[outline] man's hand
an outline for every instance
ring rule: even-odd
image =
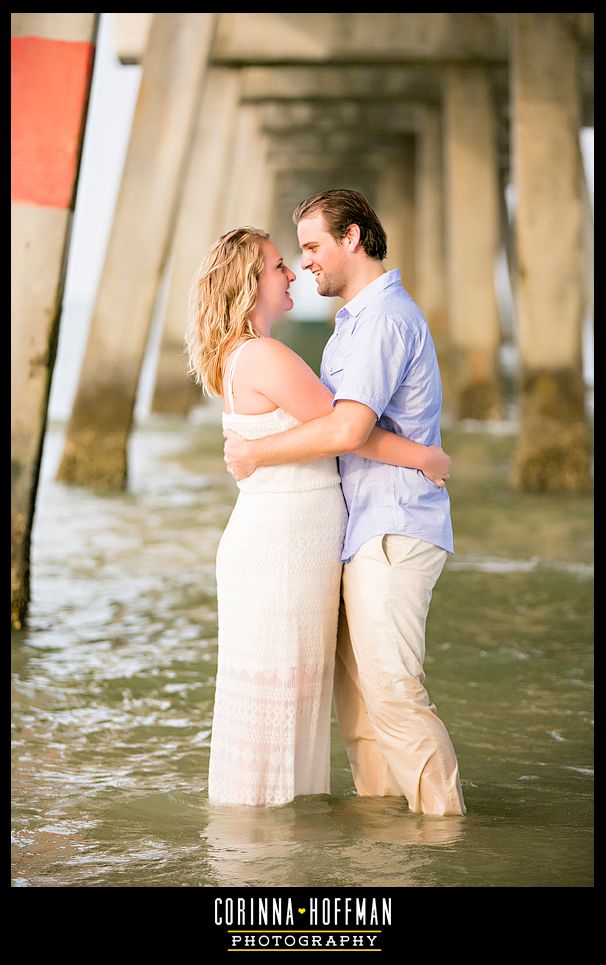
[[[251,442],[231,430],[225,429],[222,433],[226,439],[224,447],[224,459],[228,471],[237,482],[251,475],[257,467],[254,461],[252,451],[253,447]]]
[[[427,448],[425,465],[422,468],[423,473],[440,488],[445,488],[452,464],[452,459],[444,451],[440,446],[432,445]]]

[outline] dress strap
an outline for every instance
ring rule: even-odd
[[[242,350],[252,339],[247,339],[242,342],[235,352],[231,363],[228,381],[228,399],[232,415],[235,414],[235,410],[233,392],[233,379],[236,363]]]

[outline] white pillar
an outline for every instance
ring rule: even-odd
[[[583,310],[581,164],[579,143],[580,113],[577,43],[567,14],[551,13],[513,14],[511,67],[513,168],[516,197],[515,233],[517,254],[516,298],[520,376],[520,434],[511,481],[518,489],[574,492],[588,490],[591,484],[589,435],[586,418],[582,369],[581,331]]]
[[[66,482],[112,489],[124,488],[127,472],[127,445],[133,417],[136,392],[157,291],[169,246],[184,169],[189,150],[218,14],[154,14],[145,55],[140,87],[116,210],[90,328],[90,332],[58,477]]]
[[[229,186],[228,172],[231,160],[240,91],[240,72],[229,68],[212,67],[209,72],[184,184],[173,245],[172,269],[152,406],[153,411],[186,415],[192,405],[202,400],[201,389],[188,377],[184,341],[187,318],[187,304],[189,291],[194,274],[206,252],[220,232],[220,220]]]
[[[498,170],[497,166],[495,113],[489,73],[485,67],[455,66],[446,71],[444,89],[444,130],[449,330],[452,344],[454,381],[453,401],[456,418],[495,419],[503,414],[498,372],[498,351],[502,340],[494,280],[494,271],[499,241]]]

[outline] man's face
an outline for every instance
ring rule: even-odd
[[[316,279],[318,294],[329,297],[340,296],[347,284],[349,263],[345,246],[337,242],[328,231],[322,214],[320,213],[302,219],[297,226],[297,233],[302,253],[301,268],[310,270]]]

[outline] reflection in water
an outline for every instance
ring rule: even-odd
[[[459,816],[435,817],[409,813],[406,807],[401,800],[392,798],[356,798],[340,801],[338,812],[347,823],[360,824],[362,837],[366,840],[396,845],[425,846],[447,846],[461,840],[465,832],[466,824],[465,819]]]
[[[215,884],[219,886],[333,886],[340,885],[407,886],[435,884],[428,873],[432,858],[423,851],[424,846],[445,847],[460,841],[465,831],[465,819],[459,817],[435,818],[409,814],[405,803],[395,798],[352,798],[341,800],[326,797],[314,798],[297,798],[293,804],[269,809],[208,805],[208,822],[202,836],[206,846]]]
[[[507,493],[498,476],[492,490],[464,489],[454,501],[459,547],[435,590],[428,626],[428,690],[457,748],[468,816],[436,818],[410,814],[401,798],[357,798],[343,745],[333,721],[332,796],[302,797],[279,809],[229,808],[208,805],[206,789],[216,655],[215,551],[237,493],[223,466],[221,430],[211,406],[206,423],[152,421],[133,436],[129,492],[105,496],[52,481],[62,442],[61,433],[49,432],[33,537],[30,627],[13,636],[13,886],[251,886],[408,887],[486,885],[592,885],[592,591],[587,500],[530,499]],[[482,557],[488,511],[499,530],[498,546]],[[507,466],[503,453],[494,451],[495,464]],[[552,534],[555,519],[560,520],[558,541]]]

